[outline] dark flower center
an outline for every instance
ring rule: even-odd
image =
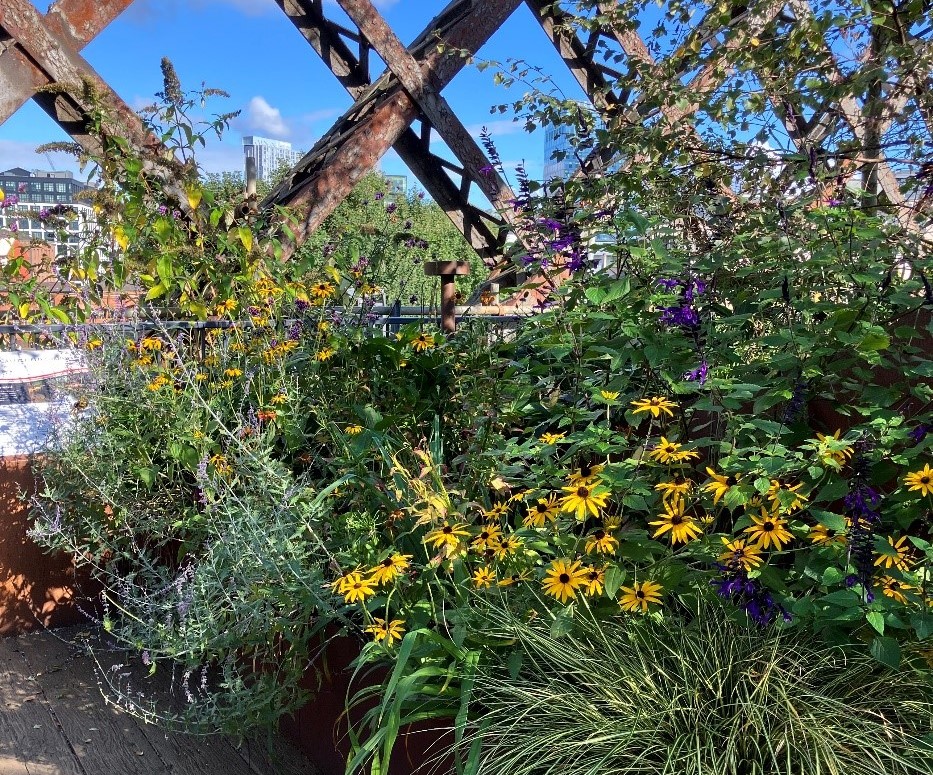
[[[772,532],[775,528],[774,523],[770,521],[766,521],[762,526],[762,529],[767,532]]]
[[[599,530],[594,533],[594,537],[598,541],[600,541],[605,538],[606,534],[603,530]]]
[[[549,506],[545,503],[541,503],[536,506],[538,513],[543,513],[547,512]]]
[[[671,516],[671,525],[679,525],[683,523],[684,519],[683,515],[676,514]]]
[[[489,536],[489,532],[487,531],[483,531],[480,535],[480,539],[486,541],[484,540],[488,540]]]
[[[667,453],[668,454],[672,454],[676,451],[676,447],[672,445],[669,445],[665,447],[663,451]]]
[[[635,596],[639,599],[643,599],[645,598],[645,594],[643,591],[639,590],[636,594]]]
[[[592,473],[592,467],[588,465],[580,467],[580,472],[581,477],[585,478],[589,477]]]
[[[448,526],[445,526],[442,531],[445,534],[450,534],[453,532],[452,527]]]
[[[570,580],[570,576],[565,573],[561,573],[558,579],[561,584],[568,584]]]
[[[576,494],[578,498],[584,499],[588,498],[589,494],[589,489],[585,487],[578,487]]]
[[[382,563],[384,567],[388,568],[393,566],[393,560],[390,558],[386,558]]]
[[[736,483],[736,477],[732,475],[730,475],[726,477],[725,482],[726,486],[729,487],[734,486]]]
[[[930,483],[931,482],[931,478],[927,476],[925,476],[920,478],[919,482],[924,485],[926,485]]]
[[[597,571],[591,571],[588,577],[590,581],[594,581],[598,580],[599,576],[599,572]]]
[[[895,581],[892,581],[889,586],[891,590],[897,590],[901,587],[900,586],[899,582]]]

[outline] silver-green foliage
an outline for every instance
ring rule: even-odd
[[[515,653],[508,663],[486,665],[476,678],[473,698],[478,709],[475,734],[463,736],[477,772],[499,775],[604,774],[685,775],[911,775],[933,772],[933,687],[919,675],[890,672],[865,653],[829,648],[792,632],[758,631],[727,617],[720,607],[702,606],[695,617],[647,618],[617,626],[584,618],[573,635],[555,638],[546,622],[520,620],[503,611],[493,613],[500,634],[515,639]]]

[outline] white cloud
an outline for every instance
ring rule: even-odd
[[[48,154],[48,158],[35,152],[38,143],[24,142],[0,139],[0,172],[15,167],[20,167],[30,170],[35,169],[48,170],[52,168],[59,171],[72,171],[78,179],[86,178],[87,170],[83,177],[79,171],[77,160],[69,154],[60,152]]]
[[[524,131],[525,123],[522,121],[513,121],[509,119],[501,119],[468,125],[467,129],[472,136],[478,139],[483,129],[487,129],[494,141],[498,137],[516,134]]]
[[[276,139],[282,139],[288,137],[291,133],[291,129],[283,118],[280,110],[272,106],[261,96],[255,96],[249,102],[244,113],[237,122],[244,128],[255,132],[261,135]]]

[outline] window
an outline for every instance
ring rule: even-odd
[[[54,184],[50,183],[45,183],[44,186],[44,191],[49,192],[53,192],[54,190]]]
[[[67,184],[61,183],[57,184],[56,185],[56,191],[60,193],[66,193],[68,192],[68,188]]]

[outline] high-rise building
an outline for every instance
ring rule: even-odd
[[[586,130],[581,132],[578,126],[565,123],[548,125],[545,129],[544,156],[544,172],[543,179],[545,183],[556,180],[563,181],[569,179],[581,166],[576,154],[576,140],[596,129],[605,128],[605,123],[596,111],[590,106],[583,103],[578,103],[578,124],[586,123]],[[585,158],[592,150],[588,148],[581,148],[578,153]]]
[[[293,150],[291,143],[257,136],[244,136],[243,143],[244,157],[256,159],[257,178],[266,181],[271,180],[276,171],[284,166],[292,167],[301,159],[302,155],[299,151]]]
[[[90,187],[86,183],[76,180],[72,172],[32,170],[16,167],[0,173],[0,188],[3,192],[3,206],[0,210],[0,229],[15,234],[18,241],[24,243],[35,241],[45,242],[52,246],[57,254],[79,249],[96,221],[93,209],[88,202],[81,199],[79,195]],[[63,241],[52,225],[53,217],[67,212],[67,238]]]

